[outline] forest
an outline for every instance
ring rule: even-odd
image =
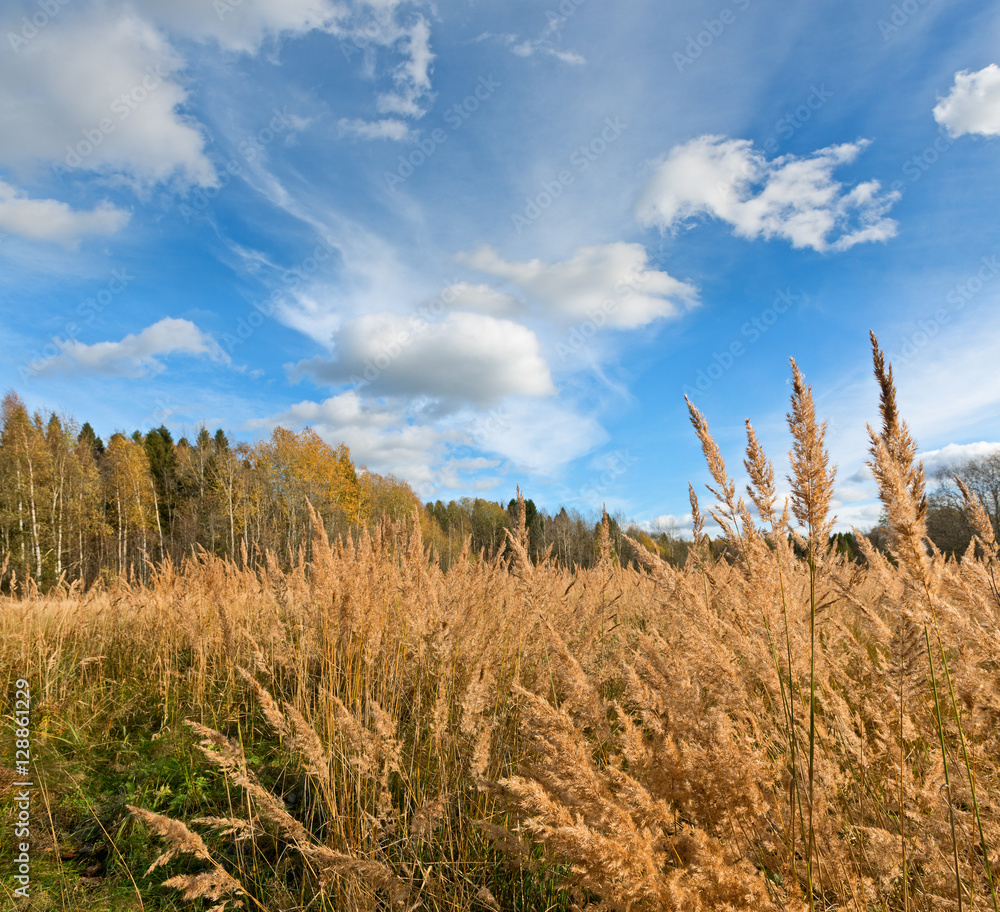
[[[297,433],[278,426],[268,438],[254,444],[230,441],[224,431],[200,428],[192,441],[163,426],[130,434],[114,433],[104,442],[90,426],[53,413],[30,413],[16,393],[9,392],[0,407],[0,585],[6,590],[29,579],[45,591],[59,582],[89,584],[118,577],[148,579],[152,567],[168,559],[177,564],[201,551],[245,565],[262,565],[270,554],[284,569],[309,556],[313,541],[308,509],[314,509],[332,536],[354,534],[383,522],[419,522],[426,539],[446,568],[465,549],[491,557],[504,550],[506,530],[511,528],[514,505],[474,498],[423,504],[405,481],[356,466],[346,444],[330,445],[309,428]],[[531,553],[538,558],[551,545],[554,557],[568,567],[594,564],[596,519],[564,508],[551,516],[538,511],[529,498],[526,512]],[[686,546],[673,534],[659,533],[659,544],[636,528],[647,545],[683,561]],[[613,535],[620,540],[624,517],[612,519]]]
[[[148,579],[152,567],[169,558],[175,565],[201,551],[245,565],[265,564],[268,554],[285,569],[312,555],[311,505],[332,537],[374,530],[379,522],[419,522],[425,540],[445,569],[466,550],[490,558],[504,552],[516,505],[477,498],[422,503],[407,482],[356,465],[346,444],[331,445],[309,428],[297,433],[277,426],[269,437],[254,444],[231,441],[222,429],[199,428],[193,440],[174,436],[166,426],[101,439],[89,424],[53,413],[30,413],[15,392],[8,392],[0,405],[0,588],[7,592],[20,581],[48,590],[60,581],[88,585],[118,577]],[[974,537],[951,468],[979,496],[996,528],[1000,520],[1000,452],[940,470],[928,501],[928,536],[945,554],[960,555]],[[584,568],[595,565],[600,517],[564,507],[550,514],[526,499],[527,550],[534,561],[548,553],[562,566]],[[626,533],[669,563],[682,566],[692,545],[673,528],[642,529],[620,513],[608,518],[615,553],[626,555],[621,536]],[[855,534],[843,531],[830,539],[839,550],[861,561]],[[865,531],[876,546],[885,544],[885,521]],[[727,548],[722,536],[710,544],[717,555]]]

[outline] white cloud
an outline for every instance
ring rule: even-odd
[[[473,313],[447,313],[438,323],[384,312],[355,317],[344,322],[334,334],[335,358],[316,358],[296,364],[294,375],[310,374],[322,382],[341,384],[364,379],[376,395],[417,397],[423,395],[453,404],[462,402],[485,406],[510,395],[545,396],[555,392],[548,366],[540,354],[538,341],[530,329],[513,322]]]
[[[550,400],[538,401],[515,398],[493,412],[476,415],[466,423],[468,440],[480,451],[499,455],[519,469],[552,478],[570,462],[587,454],[608,440],[607,432],[594,417],[579,412],[565,403]]]
[[[410,126],[403,121],[393,118],[386,118],[376,121],[370,121],[342,118],[338,123],[338,129],[341,136],[348,136],[368,140],[387,140],[401,142],[411,141],[415,135]]]
[[[977,72],[963,71],[956,73],[954,84],[949,94],[936,105],[933,112],[936,121],[947,129],[954,138],[967,134],[1000,135],[1000,68],[994,63]]]
[[[0,54],[0,166],[23,168],[43,163],[74,171],[90,171],[122,177],[141,188],[177,177],[192,185],[215,186],[218,177],[205,152],[205,133],[184,110],[189,96],[178,75],[187,65],[170,40],[175,37],[217,42],[224,50],[254,54],[268,37],[325,30],[342,39],[350,49],[381,47],[392,50],[398,60],[389,71],[396,90],[380,94],[376,106],[381,113],[398,116],[379,119],[346,119],[340,121],[341,133],[359,138],[409,141],[414,133],[402,118],[419,118],[431,89],[430,26],[421,15],[402,25],[397,4],[356,3],[352,11],[346,4],[318,0],[151,0],[138,9],[119,2],[92,3],[67,9],[9,53]],[[20,34],[19,14],[0,15],[0,34]]]
[[[556,263],[546,263],[538,259],[525,262],[506,262],[491,247],[483,247],[473,253],[459,255],[459,262],[485,273],[496,276],[516,285],[541,304],[547,313],[569,322],[593,318],[600,313],[607,325],[619,328],[638,328],[661,318],[677,317],[697,301],[697,292],[694,287],[648,266],[648,253],[641,244],[618,243],[580,248],[570,259]]]
[[[0,181],[0,232],[17,235],[34,240],[53,241],[72,247],[82,238],[88,236],[107,236],[115,233],[126,225],[130,217],[129,213],[116,208],[108,202],[103,202],[91,211],[76,211],[66,204],[52,199],[30,199],[10,185]]]
[[[663,514],[655,517],[651,520],[637,522],[638,527],[649,533],[666,532],[680,538],[689,540],[693,538],[693,517],[690,512],[679,516],[672,514]]]
[[[568,64],[575,65],[584,65],[587,61],[583,56],[575,52],[569,51],[564,51],[553,49],[549,49],[549,53],[561,61]]]
[[[69,170],[79,169],[122,175],[140,185],[161,182],[179,174],[188,182],[204,186],[216,183],[214,169],[204,153],[204,136],[182,111],[188,94],[173,76],[185,63],[160,31],[131,11],[117,11],[101,6],[52,22],[16,53],[0,53],[0,165],[23,167],[41,162],[58,164]],[[0,20],[0,32],[6,34],[16,23]]]
[[[356,53],[362,54],[366,71],[375,78],[375,48],[382,48],[396,52],[402,59],[390,70],[395,88],[391,91],[379,93],[376,97],[376,108],[379,113],[398,117],[418,119],[426,113],[425,105],[432,92],[431,72],[435,56],[430,47],[430,27],[424,16],[418,16],[406,25],[402,24],[397,17],[397,2],[377,3],[367,2],[359,7],[358,13],[343,30],[341,48],[349,60]],[[339,124],[341,134],[369,140],[390,139],[398,141],[411,141],[415,136],[404,122],[394,118],[372,121],[344,118]]]
[[[529,40],[531,39],[510,44],[511,50],[518,57],[530,57],[538,53],[554,57],[562,62],[572,65],[583,65],[587,62],[583,56],[575,52],[559,50],[553,47],[545,40]]]
[[[421,16],[408,30],[405,43],[407,58],[400,66],[396,75],[397,82],[407,90],[422,93],[430,92],[431,87],[430,70],[435,56],[430,49],[430,29],[426,20]]]
[[[1000,449],[1000,442],[991,442],[981,441],[968,444],[949,444],[941,448],[918,454],[919,459],[923,462],[925,472],[928,476],[932,476],[940,469],[951,469],[960,465],[965,462],[997,454]]]
[[[473,41],[480,42],[492,39],[496,40],[508,47],[515,56],[526,58],[539,54],[551,56],[565,63],[572,65],[584,65],[587,61],[581,54],[571,51],[562,50],[554,46],[549,36],[558,31],[559,22],[551,19],[549,24],[538,39],[520,39],[518,35],[513,33],[499,33],[485,32],[476,37]]]
[[[831,507],[836,510],[835,532],[849,532],[856,528],[862,532],[868,532],[880,522],[882,507],[879,502],[863,503],[841,503],[834,501]]]
[[[886,240],[896,235],[896,223],[885,215],[900,195],[880,192],[879,181],[868,181],[847,189],[833,178],[833,171],[840,165],[852,162],[868,144],[865,140],[824,148],[806,157],[786,155],[769,161],[750,141],[707,135],[677,146],[658,164],[637,205],[636,214],[642,224],[675,231],[687,221],[705,215],[731,223],[737,235],[748,239],[782,237],[797,247],[822,251],[847,249],[859,243]]]
[[[356,391],[349,391],[321,402],[303,401],[278,414],[250,422],[247,427],[272,429],[279,425],[292,428],[310,426],[327,442],[336,445],[343,442],[349,446],[356,463],[377,472],[394,474],[423,489],[431,489],[435,486],[438,465],[444,457],[445,436],[430,425],[413,423],[409,416],[397,406],[362,398]]]
[[[207,357],[213,361],[228,364],[231,360],[213,339],[188,320],[171,318],[165,318],[136,334],[129,334],[118,342],[103,342],[87,345],[74,340],[65,344],[59,354],[37,369],[38,373],[60,371],[76,373],[85,372],[114,376],[139,377],[162,372],[165,368],[161,357],[177,354]]]
[[[413,98],[393,92],[379,95],[376,100],[376,108],[380,114],[386,114],[417,118],[422,116],[424,112],[421,106]],[[366,122],[357,120],[353,121],[342,119],[341,124],[365,124]],[[407,134],[399,138],[410,138]],[[374,138],[384,138],[376,136]]]
[[[249,422],[247,428],[272,430],[277,425],[294,428],[310,426],[329,444],[347,443],[357,464],[381,473],[391,473],[410,482],[422,496],[432,497],[448,490],[482,490],[496,487],[502,475],[514,469],[550,475],[605,441],[607,433],[591,419],[560,408],[557,403],[517,399],[489,412],[462,411],[437,422],[429,421],[420,407],[406,406],[398,400],[375,400],[353,389],[317,403],[306,399],[282,412]],[[495,457],[467,455],[469,445]]]
[[[145,0],[144,9],[173,33],[204,42],[215,41],[224,49],[238,52],[255,53],[268,37],[287,34],[293,36],[301,35],[315,29],[336,30],[349,13],[347,5],[326,0],[210,0]]]
[[[455,311],[473,311],[493,316],[505,316],[513,314],[523,309],[523,304],[514,297],[495,290],[488,285],[459,282],[445,287],[440,299]]]

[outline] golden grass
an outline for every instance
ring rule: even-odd
[[[992,578],[998,549],[987,519],[969,504],[981,542],[958,563],[926,548],[922,523],[922,477],[908,433],[896,414],[891,375],[873,341],[885,425],[872,433],[872,463],[894,527],[889,558],[863,542],[867,567],[852,563],[826,546],[831,479],[809,392],[794,365],[792,510],[804,533],[790,541],[787,513],[777,513],[773,470],[748,423],[747,469],[757,521],[738,496],[703,416],[691,407],[721,503],[714,513],[728,533],[729,558],[714,560],[700,547],[681,570],[630,542],[642,569],[622,565],[605,540],[597,566],[576,572],[527,558],[521,524],[510,534],[508,556],[489,561],[468,554],[445,573],[427,555],[418,531],[386,527],[355,542],[329,544],[318,519],[313,562],[283,573],[274,563],[257,573],[204,555],[181,569],[161,567],[149,585],[8,601],[0,607],[3,669],[33,681],[39,739],[82,724],[126,682],[141,681],[157,708],[144,723],[165,738],[198,737],[197,767],[219,772],[231,788],[228,808],[187,822],[135,808],[150,833],[168,843],[157,866],[184,852],[202,865],[166,880],[185,899],[204,898],[220,909],[438,909],[531,908],[523,883],[558,875],[567,888],[562,907],[626,910],[922,910],[994,908],[992,870],[1000,840],[1000,609]],[[293,805],[265,783],[252,757],[270,739],[294,763],[304,797]]]

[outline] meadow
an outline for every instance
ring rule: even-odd
[[[309,560],[255,567],[202,553],[179,566],[164,561],[141,584],[115,580],[39,593],[28,585],[0,602],[0,788],[2,892],[9,909],[484,910],[996,910],[1000,841],[1000,602],[995,573],[999,548],[989,520],[973,496],[967,505],[978,536],[960,561],[944,557],[926,540],[924,482],[914,442],[896,410],[892,374],[872,338],[883,423],[871,431],[871,465],[887,515],[888,551],[858,537],[865,560],[855,561],[830,547],[834,485],[810,391],[793,362],[790,504],[782,510],[772,467],[747,422],[746,499],[739,494],[703,415],[690,406],[714,482],[711,512],[727,543],[721,557],[708,546],[702,509],[691,491],[696,537],[684,567],[673,566],[628,537],[617,554],[604,524],[594,567],[572,569],[528,557],[522,511],[504,551],[493,559],[467,551],[443,570],[414,522],[381,525],[375,533],[330,542],[317,516]],[[31,691],[31,890],[23,900],[5,870],[14,856],[14,693],[21,678]]]

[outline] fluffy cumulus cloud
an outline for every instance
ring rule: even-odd
[[[441,302],[454,310],[472,311],[494,316],[508,316],[523,310],[523,304],[512,296],[498,291],[485,284],[475,284],[459,282],[446,287],[441,296]]]
[[[715,217],[732,225],[737,235],[748,239],[782,237],[798,248],[811,248],[818,251],[844,250],[863,242],[884,241],[896,235],[896,222],[886,216],[899,194],[881,192],[879,181],[867,181],[850,188],[833,179],[835,168],[854,161],[868,143],[863,141],[828,147],[804,157],[786,155],[770,160],[749,141],[707,135],[678,146],[654,166],[654,174],[642,193],[635,212],[642,224],[672,231],[701,216]]]
[[[530,471],[547,477],[559,472],[565,465],[606,442],[609,436],[595,419],[551,400],[516,398],[488,411],[464,409],[444,419],[432,415],[427,407],[397,399],[376,399],[354,389],[319,402],[302,401],[281,412],[249,423],[248,427],[269,430],[278,425],[297,428],[312,426],[324,439],[333,444],[347,443],[356,461],[375,471],[395,473],[415,486],[422,495],[430,496],[445,489],[482,489],[496,485],[499,474],[513,470]],[[469,456],[469,447],[492,456]]]
[[[106,202],[89,211],[74,210],[66,204],[52,199],[33,199],[0,180],[0,233],[16,235],[33,240],[52,241],[71,247],[76,245],[81,238],[91,236],[105,236],[113,234],[125,226],[129,220],[129,213],[119,209]]]
[[[153,24],[129,11],[116,11],[100,6],[81,11],[65,10],[66,19],[53,21],[17,50],[0,54],[0,165],[18,168],[43,163],[70,173],[93,171],[119,174],[142,185],[164,181],[176,175],[193,184],[210,185],[216,181],[214,169],[204,153],[204,136],[182,111],[188,95],[174,76],[185,64],[164,35]],[[0,22],[0,31],[17,30],[16,21]]]
[[[162,372],[165,368],[162,358],[169,355],[182,354],[207,358],[218,363],[229,363],[229,358],[216,342],[193,323],[185,319],[165,318],[136,334],[130,334],[117,342],[102,342],[88,345],[74,340],[65,344],[60,354],[48,361],[38,372],[92,373],[112,376],[139,377]]]
[[[352,390],[319,402],[302,401],[277,414],[250,422],[248,427],[272,429],[278,425],[297,428],[311,425],[323,439],[335,445],[342,442],[348,445],[356,462],[376,472],[396,474],[423,490],[432,488],[436,480],[437,468],[445,456],[445,435],[431,425],[420,423],[399,406],[364,398],[356,391]]]
[[[950,471],[969,461],[977,460],[1000,454],[1000,443],[982,441],[968,444],[949,444],[942,448],[921,453],[920,458],[924,466],[925,473],[930,476],[943,469]]]
[[[954,138],[967,134],[975,134],[991,136],[1000,135],[1000,68],[994,63],[977,72],[963,71],[956,73],[954,85],[948,95],[938,103],[933,112],[936,121],[947,129]]]
[[[480,314],[452,311],[436,322],[384,312],[355,317],[344,322],[334,334],[335,357],[321,357],[298,363],[292,372],[296,376],[309,375],[321,382],[336,384],[363,382],[377,395],[435,398],[453,406],[464,402],[483,407],[508,396],[545,396],[555,392],[547,364],[540,354],[538,341],[532,331],[516,323]]]
[[[507,262],[491,247],[484,247],[470,254],[462,254],[458,261],[472,268],[516,285],[527,295],[539,303],[548,315],[566,322],[599,319],[602,325],[628,329],[644,326],[658,319],[675,317],[697,302],[697,293],[694,287],[650,266],[647,252],[641,244],[619,243],[580,248],[570,259],[551,264],[538,259],[525,262]]]

